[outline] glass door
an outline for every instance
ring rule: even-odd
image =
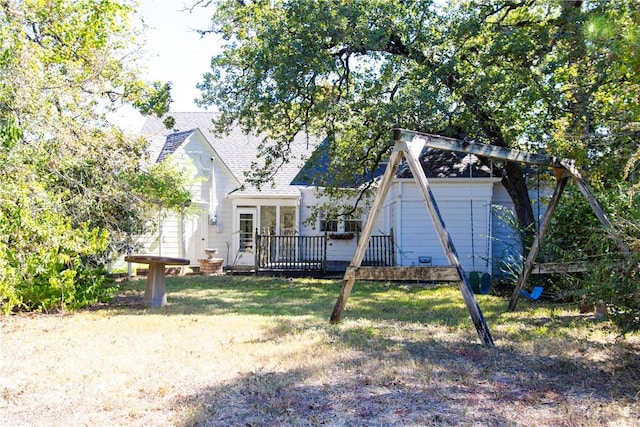
[[[237,265],[255,265],[255,227],[257,212],[256,208],[237,208],[237,219],[238,229],[236,243],[237,250],[236,261]]]

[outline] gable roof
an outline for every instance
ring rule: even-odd
[[[482,165],[476,155],[445,151],[425,147],[418,158],[427,178],[488,178],[493,176],[489,167]],[[327,174],[329,159],[329,142],[326,138],[317,148],[306,163],[292,181],[292,185],[319,186],[336,183]],[[373,172],[365,175],[354,171],[349,178],[349,183],[342,183],[341,186],[354,188],[373,178],[378,178],[383,175],[386,166],[383,162]],[[413,178],[412,174],[407,163],[403,161],[398,167],[396,178]]]
[[[176,120],[173,129],[166,129],[163,123],[164,118],[148,117],[143,126],[141,133],[148,139],[151,158],[162,159],[170,152],[175,150],[195,129],[199,129],[202,134],[219,156],[222,161],[240,183],[245,183],[245,172],[250,170],[253,162],[260,162],[258,157],[259,153],[258,147],[262,143],[263,137],[244,133],[238,126],[228,129],[228,134],[218,135],[213,132],[213,120],[220,115],[215,112],[172,112],[168,114]],[[299,195],[299,190],[289,185],[317,144],[316,139],[301,134],[296,137],[291,145],[291,152],[290,161],[283,164],[274,177],[274,184],[267,183],[259,190],[248,185],[244,190],[233,192],[237,196]]]
[[[363,172],[355,168],[347,175],[341,177],[342,182],[337,182],[336,177],[329,172],[330,152],[330,141],[326,137],[317,147],[310,157],[291,182],[292,185],[321,187],[330,185],[345,188],[355,188],[372,178],[376,178],[384,174],[385,164],[381,164],[372,172]]]
[[[493,176],[489,167],[482,164],[476,155],[433,149],[426,146],[420,153],[419,160],[427,178],[487,178]],[[402,162],[398,168],[396,175],[399,178],[412,178],[413,176],[406,162]]]
[[[174,133],[167,136],[165,143],[162,148],[157,158],[156,163],[162,162],[169,155],[173,154],[180,145],[192,134],[193,134],[194,130],[193,129],[187,131]]]

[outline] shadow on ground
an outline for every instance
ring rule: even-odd
[[[236,425],[321,425],[344,426],[437,425],[479,425],[494,426],[517,425],[633,425],[640,415],[637,405],[638,382],[628,382],[629,377],[638,380],[640,365],[637,356],[638,349],[624,348],[616,355],[622,359],[596,362],[562,356],[540,357],[511,348],[486,349],[471,343],[448,343],[428,338],[420,341],[396,340],[370,333],[364,346],[361,339],[355,341],[353,330],[333,330],[332,342],[336,350],[345,354],[338,363],[310,369],[304,367],[283,372],[250,372],[242,374],[234,381],[206,388],[176,401],[176,405],[197,408],[187,419],[178,420],[181,425],[229,426]],[[352,352],[354,344],[358,351]]]
[[[142,308],[143,281],[128,284],[114,304],[100,308],[119,314],[147,314],[151,312],[169,316],[189,314],[214,315],[232,314],[266,316],[273,319],[257,345],[294,341],[309,322],[297,322],[296,317],[315,318],[312,322],[323,334],[324,357],[328,359],[312,366],[241,372],[234,380],[209,386],[174,400],[175,413],[184,414],[176,422],[180,425],[234,426],[293,425],[299,426],[480,425],[636,425],[640,418],[638,399],[640,395],[640,349],[621,343],[604,349],[594,341],[582,346],[576,344],[572,326],[586,320],[581,316],[542,316],[532,320],[523,313],[506,313],[506,298],[480,296],[478,300],[489,325],[527,324],[513,340],[507,339],[496,349],[487,349],[455,334],[433,337],[444,328],[471,330],[465,338],[475,333],[460,293],[455,286],[449,290],[414,284],[356,283],[344,316],[348,322],[329,326],[328,319],[340,290],[341,281],[261,278],[205,278],[167,278],[169,306],[152,310]],[[538,336],[541,330],[557,343],[568,343],[554,355],[547,351],[536,354],[535,348],[548,342]],[[598,347],[601,357],[592,358],[587,349]],[[526,350],[517,345],[539,339]],[[419,328],[418,333],[408,333],[401,328]]]

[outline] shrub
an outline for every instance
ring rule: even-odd
[[[602,300],[607,304],[610,319],[623,333],[636,332],[640,331],[640,256],[634,252],[628,259],[617,254],[613,254],[600,260],[590,271],[585,278],[586,294],[591,302]]]
[[[86,224],[74,229],[66,219],[54,209],[56,204],[49,201],[45,192],[38,191],[37,186],[31,187],[15,185],[3,187],[0,191],[0,282],[0,309],[5,314],[19,310],[35,310],[74,309],[110,298],[115,291],[104,268],[90,265],[86,262],[86,257],[104,251],[107,245],[107,233]]]
[[[640,258],[636,250],[640,247],[640,208],[637,200],[633,200],[627,187],[621,186],[598,193],[601,205],[614,226],[612,230],[604,230],[583,198],[574,190],[569,190],[554,215],[553,226],[546,240],[545,249],[547,256],[551,256],[554,261],[589,261],[590,270],[583,276],[578,276],[554,283],[559,291],[582,302],[593,303],[602,300],[609,307],[609,318],[625,333],[640,330]],[[617,245],[616,239],[623,241],[632,249],[630,257],[623,256]]]

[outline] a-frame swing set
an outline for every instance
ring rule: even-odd
[[[452,281],[457,282],[481,342],[486,347],[491,348],[495,346],[487,325],[441,215],[427,179],[419,161],[419,155],[424,147],[476,155],[480,157],[551,167],[555,170],[557,184],[550,203],[541,222],[536,236],[527,256],[523,270],[515,288],[509,304],[509,309],[514,311],[520,295],[520,291],[530,275],[544,235],[567,182],[572,179],[586,199],[604,228],[611,229],[611,224],[604,212],[590,192],[584,180],[571,160],[490,145],[476,143],[396,128],[393,133],[395,144],[368,215],[351,262],[345,273],[342,287],[330,319],[333,324],[339,322],[354,284],[356,280],[407,280]],[[449,267],[365,267],[361,266],[375,223],[397,170],[403,157],[404,157],[419,188],[435,230],[450,265]],[[629,254],[629,249],[621,240],[612,235],[622,253]]]

